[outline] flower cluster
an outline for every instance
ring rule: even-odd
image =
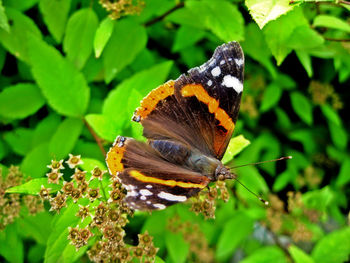
[[[184,238],[184,240],[188,243],[190,247],[190,251],[189,256],[191,259],[187,258],[189,262],[214,262],[214,251],[210,248],[206,238],[204,234],[201,230],[199,225],[188,221],[184,222],[177,216],[171,218],[168,222],[167,226],[169,230],[175,233],[181,233]]]
[[[215,218],[216,202],[217,199],[220,199],[226,202],[227,202],[229,198],[229,194],[225,181],[217,181],[214,187],[211,187],[207,189],[202,190],[201,192],[191,199],[192,203],[191,211],[195,212],[197,214],[201,213],[203,214],[205,218]]]
[[[329,84],[325,84],[312,80],[309,86],[309,91],[312,97],[312,101],[317,105],[321,105],[325,104],[328,99],[331,103],[332,107],[336,110],[342,109],[343,107],[343,103],[340,98],[338,94],[335,92],[333,87]]]
[[[288,192],[288,199],[287,208],[285,208],[285,203],[275,195],[270,195],[269,199],[271,206],[267,210],[267,223],[269,228],[275,233],[282,233],[287,234],[291,236],[294,242],[303,241],[310,241],[312,237],[312,233],[307,227],[307,221],[312,222],[317,222],[320,216],[318,212],[314,210],[307,209],[304,205],[301,198],[302,196],[300,192]]]
[[[66,166],[64,164],[64,160],[57,161],[53,161],[48,166],[51,170],[47,175],[49,183],[53,183],[62,185],[62,189],[55,194],[50,194],[51,190],[42,186],[39,194],[42,199],[48,200],[51,206],[50,210],[58,212],[69,204],[76,203],[77,211],[75,215],[81,219],[79,224],[68,228],[68,238],[71,244],[78,249],[85,245],[89,245],[92,236],[96,237],[95,242],[88,252],[89,259],[94,262],[110,261],[115,262],[129,262],[134,258],[140,259],[144,262],[153,262],[158,249],[154,247],[151,236],[146,233],[139,236],[139,244],[136,246],[130,246],[123,241],[126,234],[124,228],[128,222],[128,216],[133,216],[133,212],[128,208],[124,201],[126,192],[117,177],[103,177],[108,172],[96,167],[89,173],[78,168],[82,162],[80,156],[75,156],[70,154],[69,160],[65,162]],[[72,170],[70,180],[61,182],[63,177],[61,171],[67,167]]]
[[[0,230],[4,229],[7,225],[12,223],[18,217],[22,207],[24,207],[28,210],[29,214],[33,215],[43,210],[44,209],[43,204],[39,197],[30,195],[22,196],[19,194],[12,194],[6,193],[6,190],[14,186],[24,183],[23,175],[17,166],[11,166],[8,170],[7,174],[3,174],[2,168],[0,171]]]
[[[117,1],[109,0],[100,0],[100,5],[101,3],[102,7],[106,9],[111,14],[109,15],[113,20],[118,19],[123,16],[139,14],[143,9],[145,5],[145,4],[144,0],[115,0]]]

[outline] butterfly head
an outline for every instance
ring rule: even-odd
[[[220,165],[216,168],[215,175],[215,179],[218,181],[223,181],[229,179],[236,179],[236,175],[231,172],[229,168],[224,166],[225,165]]]

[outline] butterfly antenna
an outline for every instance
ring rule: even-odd
[[[265,200],[255,193],[253,192],[242,183],[236,178],[234,178],[235,180],[249,192],[259,199],[262,203],[264,203],[265,206],[268,206],[269,204],[270,203],[266,200]]]
[[[238,168],[246,166],[257,165],[265,163],[274,162],[283,160],[292,159],[292,156],[286,156],[284,157],[283,157],[276,159],[264,161],[253,163],[247,164],[231,167],[229,168],[231,169]]]

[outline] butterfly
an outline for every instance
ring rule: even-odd
[[[143,135],[147,138],[147,142],[143,142],[130,138],[118,136],[106,157],[106,161],[110,174],[117,177],[127,191],[125,200],[130,209],[143,210],[157,210],[164,209],[168,206],[185,201],[206,187],[209,183],[214,181],[234,178],[230,171],[221,161],[233,133],[238,116],[243,88],[244,68],[244,54],[238,42],[231,42],[217,47],[211,59],[202,65],[191,69],[175,80],[171,80],[151,91],[142,101],[134,113],[132,120],[140,123],[143,127]]]

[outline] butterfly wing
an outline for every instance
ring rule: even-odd
[[[197,149],[204,154],[214,156],[220,160],[223,156],[233,132],[238,116],[243,85],[244,56],[242,50],[237,42],[231,42],[218,47],[209,61],[199,67],[189,70],[187,74],[183,74],[176,81],[170,81],[150,92],[143,100],[140,107],[136,110],[133,119],[136,121],[140,121],[144,128],[144,136],[149,139],[173,139],[189,146]]]
[[[128,192],[125,200],[131,209],[146,210],[163,209],[170,205],[185,201],[190,197],[194,195],[204,188],[210,181],[207,177],[200,174],[176,165],[166,161],[149,145],[145,143],[137,141],[131,138],[122,137],[118,137],[116,141],[108,153],[106,159],[110,174],[118,177]]]

